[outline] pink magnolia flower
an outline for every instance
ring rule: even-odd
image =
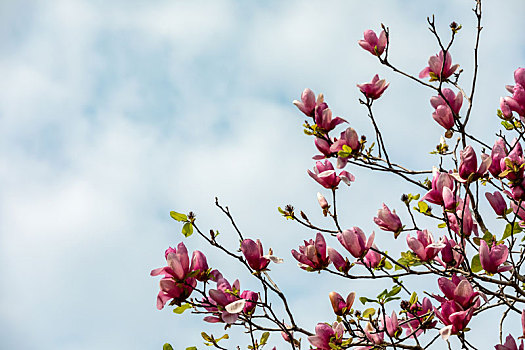
[[[334,322],[332,326],[325,323],[318,323],[315,328],[315,335],[308,337],[308,341],[319,350],[331,350],[330,342],[335,345],[341,345],[344,331],[344,327],[342,323]]]
[[[459,91],[457,95],[450,89],[446,88],[441,91],[445,97],[445,99],[440,96],[433,96],[430,101],[431,104],[435,109],[432,116],[435,121],[446,129],[451,129],[454,125],[454,114],[458,116],[462,105],[463,99],[463,95]]]
[[[503,197],[499,191],[496,191],[492,194],[486,191],[485,196],[493,209],[498,216],[504,216],[507,209],[507,207],[506,202]]]
[[[264,256],[262,244],[258,238],[256,242],[250,239],[244,239],[241,244],[241,250],[247,261],[250,267],[256,271],[264,271],[270,262],[271,260]]]
[[[465,202],[461,199],[459,200],[455,209],[455,214],[448,211],[447,215],[449,223],[449,227],[457,234],[464,236],[470,236],[474,232],[476,236],[478,233],[477,225],[474,221],[469,206],[470,199],[467,197]],[[458,224],[458,218],[460,219]]]
[[[333,165],[327,160],[323,161],[325,162],[317,161],[313,172],[309,170],[307,171],[310,176],[316,181],[324,187],[329,189],[336,188],[339,184],[341,180],[349,186],[351,182],[355,181],[355,177],[347,171],[343,171],[337,176],[334,169]]]
[[[354,292],[349,293],[345,301],[341,295],[335,292],[330,292],[329,297],[333,310],[336,315],[341,316],[349,313],[351,309],[355,299],[356,293]]]
[[[385,49],[387,44],[386,34],[384,30],[380,32],[379,39],[375,32],[371,30],[366,30],[364,33],[364,40],[359,40],[358,42],[361,47],[376,56],[381,56]]]
[[[474,149],[470,146],[468,146],[460,152],[460,163],[458,172],[459,176],[458,180],[463,182],[468,181],[474,181],[486,174],[489,168],[492,161],[491,157],[486,154],[482,154],[481,157],[482,161],[478,170],[477,165],[477,158]]]
[[[301,97],[301,101],[293,100],[293,104],[297,106],[298,109],[306,115],[312,117],[314,114],[314,110],[316,106],[316,98],[314,92],[308,88],[307,88],[302,92]]]
[[[442,240],[435,242],[432,234],[426,230],[421,231],[417,231],[417,237],[411,237],[409,233],[406,239],[408,245],[413,252],[418,256],[421,261],[427,262],[433,260],[439,252],[445,245]]]
[[[220,275],[217,281],[217,285],[216,289],[210,289],[208,293],[209,297],[205,298],[202,302],[205,306],[206,310],[213,313],[214,316],[208,316],[203,319],[204,321],[212,323],[223,322],[230,324],[235,322],[241,312],[250,313],[254,311],[258,297],[257,293],[249,291],[240,292],[240,283],[236,279],[232,285],[224,278]]]
[[[425,194],[421,200],[425,200],[431,203],[440,205],[444,205],[443,197],[443,193],[445,188],[447,188],[454,192],[455,183],[453,177],[447,173],[439,172],[437,168],[433,167],[433,177],[432,181],[431,190]]]
[[[508,152],[505,142],[502,138],[498,138],[495,143],[492,149],[491,153],[491,157],[492,161],[490,166],[489,171],[493,176],[498,177],[501,172],[506,169],[505,163],[501,168],[501,160],[507,156]]]
[[[328,107],[327,103],[321,101],[315,108],[315,121],[316,125],[322,129],[327,132],[332,130],[338,125],[347,121],[339,117],[332,118],[332,111]]]
[[[390,83],[386,83],[385,78],[380,80],[378,75],[376,74],[370,83],[357,84],[357,86],[364,95],[368,98],[374,100],[379,98],[388,87]]]
[[[329,158],[332,152],[330,150],[330,144],[325,140],[321,138],[317,137],[316,137],[314,142],[316,146],[316,148],[323,154],[319,155],[315,155],[312,159],[319,160]]]
[[[397,238],[398,234],[399,234],[403,227],[401,221],[395,210],[392,213],[389,208],[383,202],[383,208],[378,210],[377,217],[374,217],[374,221],[382,230],[389,231],[396,233],[395,237]]]
[[[337,270],[344,273],[347,273],[351,267],[351,265],[348,259],[347,258],[343,258],[336,250],[328,246],[327,250],[328,256],[330,260],[334,265]]]
[[[356,154],[360,152],[361,146],[357,132],[353,128],[349,127],[344,131],[342,132],[339,139],[334,139],[333,143],[330,147],[330,153],[336,153],[343,150],[343,146],[348,146],[352,150],[351,154]],[[337,163],[337,167],[340,169],[345,167],[348,161],[349,157],[342,157],[338,156]]]
[[[455,242],[455,241],[444,236],[444,243],[445,247],[440,251],[441,255],[441,262],[444,267],[450,266],[451,267],[459,267],[464,259],[463,255],[461,253],[461,249],[460,245]]]
[[[401,330],[401,328],[398,321],[397,315],[394,310],[391,315],[392,316],[384,316],[384,321],[382,318],[382,324],[383,328],[387,333],[389,336],[393,338],[400,334]]]
[[[378,330],[374,328],[374,326],[369,322],[368,322],[364,329],[365,334],[366,336],[373,344],[378,345],[383,343],[384,341],[384,332]]]
[[[424,68],[419,74],[419,78],[424,78],[430,76],[430,81],[441,80],[445,80],[453,74],[459,66],[458,64],[451,66],[452,59],[449,51],[444,58],[444,52],[440,50],[439,54],[430,57],[428,62],[429,66]]]
[[[206,281],[208,278],[207,272],[208,270],[208,266],[207,261],[205,255],[201,252],[197,250],[193,252],[190,269],[190,271],[198,271],[198,273],[195,277],[197,280],[202,281]]]
[[[489,273],[494,274],[498,272],[503,272],[512,269],[512,266],[500,266],[507,260],[508,254],[508,249],[506,245],[502,244],[496,245],[495,241],[490,249],[485,239],[480,241],[479,255],[481,264],[484,270]]]
[[[160,281],[160,290],[157,297],[157,308],[161,310],[170,299],[173,304],[181,305],[179,304],[188,298],[196,285],[196,281],[195,277],[186,277],[190,272],[190,264],[187,249],[183,243],[179,243],[177,249],[169,247],[165,252],[165,257],[167,262],[167,266],[152,270],[150,274],[152,276],[165,275]],[[207,271],[206,259],[202,253],[198,252],[197,256],[194,254],[195,265],[192,264],[193,271],[198,271],[203,272],[205,266]]]
[[[523,151],[521,145],[516,138],[514,139],[511,145],[511,151],[509,152],[507,157],[500,159],[500,168],[502,172],[499,175],[500,178],[503,177],[513,182],[520,182],[523,178],[524,171],[523,166],[525,162],[523,155]]]
[[[374,250],[370,249],[364,256],[362,264],[369,267],[370,268],[376,268],[380,266],[382,259],[382,255]],[[377,246],[374,243],[371,247],[377,250]],[[357,262],[360,263],[362,262]]]
[[[495,348],[497,350],[525,350],[523,340],[522,338],[519,348],[518,347],[514,338],[509,334],[506,338],[505,343],[502,345],[496,345]]]
[[[408,321],[401,326],[406,329],[406,335],[411,337],[418,336],[424,332],[428,329],[432,328],[436,325],[437,321],[427,321],[433,308],[432,304],[429,298],[425,297],[420,304],[419,302],[413,304],[408,311],[407,315]]]
[[[327,249],[325,240],[321,233],[317,233],[315,242],[311,239],[308,241],[304,241],[305,246],[299,246],[299,252],[294,249],[291,252],[294,258],[299,262],[298,266],[307,271],[312,271],[321,270],[325,268],[329,265],[330,261],[326,253]]]
[[[514,77],[516,85],[506,87],[509,92],[512,93],[512,97],[507,96],[500,99],[500,108],[505,119],[509,119],[512,117],[512,113],[515,112],[521,117],[525,117],[525,83],[524,79],[525,75],[525,68],[518,68],[514,73]]]
[[[329,207],[329,205],[326,199],[322,194],[318,192],[317,195],[317,199],[320,206],[323,210],[324,211],[328,209]]]
[[[247,301],[246,302],[244,306],[243,311],[245,314],[251,314],[254,310],[256,308],[256,304],[258,300],[258,293],[257,293],[253,291],[246,290],[241,293],[240,297]]]
[[[446,326],[439,331],[443,339],[448,339],[451,335],[456,334],[461,331],[465,329],[472,317],[475,308],[471,307],[470,309],[465,310],[456,302],[452,300],[441,303],[441,311],[434,307],[434,311],[439,320]]]
[[[474,290],[470,282],[463,276],[459,276],[453,275],[451,279],[443,277],[438,279],[438,285],[441,291],[444,293],[445,297],[437,296],[433,296],[441,303],[451,300],[456,302],[465,309],[479,306],[479,297],[486,299],[486,296],[482,293],[474,291]]]
[[[354,227],[345,231],[337,233],[337,238],[342,245],[350,252],[350,254],[356,258],[360,258],[364,257],[372,245],[374,240],[375,235],[374,231],[369,237],[367,241],[365,234],[359,227]]]

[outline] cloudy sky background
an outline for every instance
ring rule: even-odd
[[[0,347],[15,349],[160,349],[164,342],[170,342],[178,349],[201,344],[200,331],[223,335],[221,325],[203,325],[199,316],[155,310],[158,281],[148,276],[151,269],[164,265],[163,250],[181,241],[180,225],[169,218],[169,210],[196,211],[201,228],[219,229],[224,244],[235,248],[237,238],[213,204],[215,195],[229,205],[246,237],[262,238],[265,248],[270,247],[287,262],[271,269],[276,281],[287,294],[303,326],[312,330],[316,322],[333,320],[327,296],[330,291],[378,294],[384,285],[368,285],[300,271],[288,251],[315,235],[280,217],[275,208],[291,203],[322,224],[315,196],[320,187],[305,174],[315,150],[311,139],[302,134],[303,117],[291,103],[306,86],[323,93],[335,114],[346,118],[359,133],[374,137],[354,84],[369,81],[376,72],[392,84],[374,108],[392,159],[416,169],[429,168],[438,160],[427,154],[438,142],[443,129],[431,119],[430,92],[384,68],[356,44],[365,29],[379,29],[381,21],[391,28],[391,62],[414,75],[438,49],[424,18],[435,13],[440,32],[448,36],[448,24],[454,20],[464,25],[451,56],[465,71],[460,82],[470,89],[475,21],[471,1],[377,1],[370,5],[360,1],[150,1],[51,1],[0,1],[0,253]],[[517,0],[485,3],[478,90],[470,130],[492,145],[498,122],[495,113],[505,85],[513,82],[512,72],[525,61],[525,39],[515,25],[521,21],[525,3]],[[340,191],[340,215],[345,227],[358,225],[368,233],[377,229],[371,220],[383,201],[407,219],[398,196],[417,189],[396,179],[351,168],[358,181]],[[190,250],[199,249],[207,254],[210,265],[220,268],[229,279],[241,278],[241,287],[257,289],[257,283],[196,236],[184,240]],[[481,349],[497,341],[496,323],[487,317],[473,320],[472,327],[492,329],[473,340]],[[385,232],[377,231],[379,247],[399,248]],[[409,285],[432,291],[432,283],[415,279]],[[505,332],[519,329],[518,317],[512,318]],[[247,338],[234,338],[227,347],[247,343]],[[269,342],[281,345],[277,335]],[[340,247],[334,238],[327,244]],[[494,223],[496,233],[502,224]]]

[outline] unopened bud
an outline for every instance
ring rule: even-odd
[[[329,206],[328,203],[326,199],[322,194],[318,192],[317,195],[317,199],[319,203],[319,204],[323,210],[326,210],[328,207]]]

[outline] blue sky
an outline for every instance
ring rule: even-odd
[[[179,225],[169,218],[169,210],[196,211],[202,227],[220,229],[225,243],[233,247],[236,241],[225,219],[214,209],[213,198],[217,196],[232,209],[247,236],[258,237],[287,261],[274,269],[275,278],[290,295],[294,309],[308,328],[332,318],[326,295],[333,289],[344,293],[361,288],[375,294],[380,288],[334,280],[328,276],[307,274],[297,269],[289,251],[315,235],[279,218],[275,207],[292,202],[318,220],[315,196],[319,188],[306,174],[315,151],[312,141],[301,133],[302,116],[291,103],[306,86],[323,93],[335,114],[346,118],[360,134],[373,135],[364,110],[357,102],[359,94],[355,84],[369,81],[377,72],[392,84],[375,109],[393,158],[415,168],[429,168],[436,160],[427,154],[439,141],[441,129],[431,118],[431,93],[379,66],[372,56],[356,45],[366,28],[379,29],[381,21],[392,28],[391,61],[415,75],[438,50],[424,19],[433,13],[443,34],[453,19],[464,25],[451,54],[465,71],[461,80],[468,89],[471,75],[474,17],[470,10],[473,1],[377,1],[370,5],[363,2],[279,1],[262,2],[220,1],[55,1],[4,1],[0,3],[0,122],[0,258],[0,344],[1,348],[78,349],[159,349],[166,340],[178,348],[200,344],[200,330],[221,334],[221,326],[201,324],[199,315],[174,316],[169,310],[157,311],[154,304],[159,282],[148,275],[150,270],[163,264],[163,249],[182,240]],[[512,83],[512,71],[524,63],[524,37],[513,23],[521,23],[525,3],[518,1],[486,3],[481,49],[478,103],[474,110],[471,128],[491,144],[498,122],[494,114],[505,85]],[[351,187],[342,189],[341,208],[346,226],[361,226],[367,233],[377,229],[371,221],[383,201],[400,211],[399,194],[415,190],[402,182],[350,168],[358,180]],[[257,288],[255,283],[194,236],[184,241],[191,249],[200,249],[209,256],[209,264],[220,268],[230,279],[240,275],[242,287]],[[380,237],[378,246],[391,244],[387,237]]]

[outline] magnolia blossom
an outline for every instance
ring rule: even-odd
[[[499,191],[496,191],[492,194],[486,191],[485,196],[493,209],[498,216],[504,216],[507,209],[506,201],[505,200]]]
[[[395,210],[392,213],[389,208],[383,202],[383,208],[378,210],[377,217],[374,217],[374,221],[382,230],[394,232],[396,233],[395,237],[399,234],[403,227],[401,221]]]
[[[380,265],[382,261],[382,255],[376,251],[374,250],[378,250],[376,245],[374,243],[372,246],[373,249],[368,250],[368,251],[364,256],[362,264],[369,267],[370,268],[378,268]],[[360,263],[362,262],[357,262]]]
[[[326,253],[327,249],[325,240],[321,233],[317,233],[315,241],[311,239],[308,241],[304,241],[304,246],[299,246],[299,252],[294,249],[291,252],[294,258],[299,262],[298,266],[305,270],[311,271],[316,270],[321,270],[325,268],[329,265],[330,261]]]
[[[388,87],[390,83],[386,83],[385,78],[380,80],[378,75],[376,74],[370,83],[357,84],[357,86],[360,90],[366,97],[374,100],[379,98]]]
[[[500,166],[501,172],[499,175],[500,178],[503,177],[515,183],[517,182],[519,183],[523,178],[524,171],[523,166],[525,162],[523,155],[523,151],[521,145],[516,138],[514,139],[511,145],[511,150],[506,157],[500,159]]]
[[[450,175],[443,172],[439,172],[435,166],[433,169],[433,177],[431,186],[431,190],[425,194],[421,200],[425,200],[431,203],[440,205],[444,205],[443,197],[444,189],[447,188],[452,191],[454,191],[455,185],[454,178]]]
[[[451,129],[454,125],[454,114],[458,116],[462,105],[463,99],[463,94],[459,91],[457,95],[450,89],[446,88],[441,91],[445,98],[438,96],[433,96],[430,100],[431,105],[435,108],[435,110],[432,115],[432,116],[435,121],[446,129]]]
[[[491,153],[491,157],[492,161],[490,166],[489,171],[493,176],[498,177],[501,172],[507,167],[503,163],[503,169],[501,166],[501,160],[507,156],[508,152],[505,141],[501,138],[498,138],[495,143],[492,149]]]
[[[481,155],[482,162],[479,168],[477,168],[477,158],[475,152],[471,146],[468,146],[460,152],[460,161],[458,175],[456,179],[463,182],[468,181],[474,181],[486,174],[489,168],[492,161],[491,157],[485,153]]]
[[[184,244],[180,242],[176,249],[169,247],[165,252],[165,257],[167,262],[167,266],[155,269],[150,272],[151,276],[165,275],[160,281],[160,291],[157,297],[157,309],[162,309],[169,300],[173,299],[172,303],[179,305],[190,296],[197,282],[195,277],[198,277],[204,280],[208,267],[205,256],[200,252],[196,250],[193,254],[191,267],[187,250]],[[190,272],[196,272],[196,276],[187,277]]]
[[[313,116],[316,105],[316,98],[314,92],[308,88],[307,88],[302,92],[301,97],[301,101],[295,100],[294,99],[293,104],[297,106],[299,110],[308,116]]]
[[[323,102],[318,99],[317,105],[315,108],[315,122],[318,127],[327,132],[332,130],[338,125],[347,121],[339,117],[332,118],[332,111],[328,107],[327,103]]]
[[[424,78],[430,76],[430,81],[439,80],[445,80],[453,74],[459,66],[458,64],[452,65],[452,59],[450,54],[447,50],[445,57],[443,51],[440,51],[439,54],[430,57],[428,62],[429,66],[424,68],[419,74],[419,78]]]
[[[251,291],[240,292],[240,284],[237,279],[232,285],[221,275],[217,278],[217,285],[216,289],[210,289],[208,293],[209,297],[203,299],[202,303],[204,304],[207,311],[213,313],[214,316],[208,316],[204,318],[204,321],[212,323],[223,322],[230,324],[235,322],[241,312],[248,313],[252,313],[256,306],[256,303],[258,299],[258,294]]]
[[[330,153],[337,153],[343,150],[343,146],[346,146],[351,149],[351,154],[356,154],[360,151],[361,145],[356,131],[353,128],[349,127],[341,133],[339,139],[334,139],[333,143],[330,147]],[[340,169],[345,167],[348,161],[349,156],[345,157],[338,156],[337,163],[337,167]]]
[[[319,350],[332,350],[331,343],[335,345],[341,345],[344,331],[344,325],[338,322],[334,322],[332,326],[325,323],[318,323],[315,328],[315,335],[311,336],[308,336],[308,341]]]
[[[512,266],[501,266],[507,259],[509,252],[507,246],[503,244],[496,245],[495,241],[490,249],[485,239],[480,241],[479,255],[481,264],[484,270],[489,273],[494,274],[498,272],[503,272],[512,269]]]
[[[427,262],[433,260],[439,252],[445,245],[442,240],[435,242],[432,234],[426,230],[421,231],[417,231],[417,237],[411,237],[409,233],[406,239],[408,245],[413,252],[418,256],[421,261]]]
[[[387,333],[390,337],[394,338],[395,337],[401,332],[401,328],[398,321],[397,315],[395,311],[392,311],[392,312],[391,316],[384,316],[384,321],[382,318],[382,324],[383,328]]]
[[[450,229],[456,233],[465,236],[470,236],[474,232],[477,236],[478,232],[477,224],[474,221],[469,206],[470,200],[468,196],[465,201],[459,200],[455,208],[455,213],[449,211],[447,214]],[[458,218],[460,219],[458,224]]]
[[[401,326],[406,329],[406,335],[411,337],[418,336],[422,333],[428,329],[432,328],[436,325],[437,321],[429,321],[429,317],[433,309],[432,303],[429,298],[425,297],[421,302],[417,302],[412,305],[409,309],[407,315],[408,321]]]
[[[383,343],[384,341],[384,332],[378,330],[374,328],[374,326],[369,322],[367,322],[367,324],[364,329],[365,334],[366,336],[373,344],[378,345]]]
[[[440,302],[445,302],[450,300],[455,302],[465,309],[472,307],[479,307],[479,296],[486,300],[486,296],[482,293],[474,290],[470,282],[463,276],[453,275],[451,279],[443,277],[438,279],[438,286],[445,296],[444,297],[433,295]]]
[[[473,307],[465,311],[457,302],[452,300],[441,303],[441,311],[434,307],[434,311],[439,320],[446,326],[439,331],[443,339],[448,339],[452,335],[464,330],[471,319],[475,308]]]
[[[454,267],[459,267],[464,259],[464,258],[461,252],[461,246],[451,239],[444,237],[443,240],[445,247],[440,251],[441,259],[440,263],[445,267],[449,266]]]
[[[495,348],[497,350],[525,350],[523,339],[521,341],[519,348],[518,347],[514,338],[510,334],[506,337],[504,345],[496,345]]]
[[[260,271],[265,270],[269,263],[270,263],[270,259],[264,256],[262,244],[258,238],[256,242],[250,239],[244,239],[241,244],[241,250],[247,261],[250,267],[256,271]]]
[[[330,146],[329,142],[322,138],[316,137],[314,141],[316,147],[321,153],[320,155],[316,155],[312,157],[315,160],[319,160],[327,158],[329,158],[332,152],[330,150]]]
[[[347,258],[343,258],[341,254],[340,254],[334,249],[330,247],[327,247],[327,251],[329,259],[333,263],[335,268],[339,271],[345,273],[347,273],[351,267],[351,264]]]
[[[515,112],[521,117],[525,116],[525,68],[518,68],[514,73],[514,77],[516,85],[512,86],[507,86],[507,90],[512,93],[512,97],[507,96],[500,99],[500,107],[502,114],[505,119],[509,119],[512,118],[512,113]]]
[[[387,44],[387,39],[386,34],[384,30],[382,30],[378,38],[375,32],[371,30],[366,30],[364,33],[364,40],[359,40],[358,42],[361,47],[376,56],[380,56],[384,51]]]
[[[351,309],[355,299],[356,293],[354,292],[349,293],[346,300],[339,294],[335,292],[330,292],[329,296],[333,310],[336,315],[341,316],[349,313]]]
[[[359,227],[354,227],[345,231],[337,233],[337,238],[342,245],[350,252],[350,254],[356,258],[362,258],[368,251],[372,245],[374,240],[375,235],[374,231],[369,237],[367,241],[365,234]]]
[[[351,182],[355,181],[355,177],[347,171],[343,171],[337,176],[334,169],[333,165],[327,160],[323,161],[325,162],[317,161],[313,172],[309,170],[307,171],[310,176],[320,184],[324,187],[331,189],[336,188],[339,184],[341,180],[349,186]]]

